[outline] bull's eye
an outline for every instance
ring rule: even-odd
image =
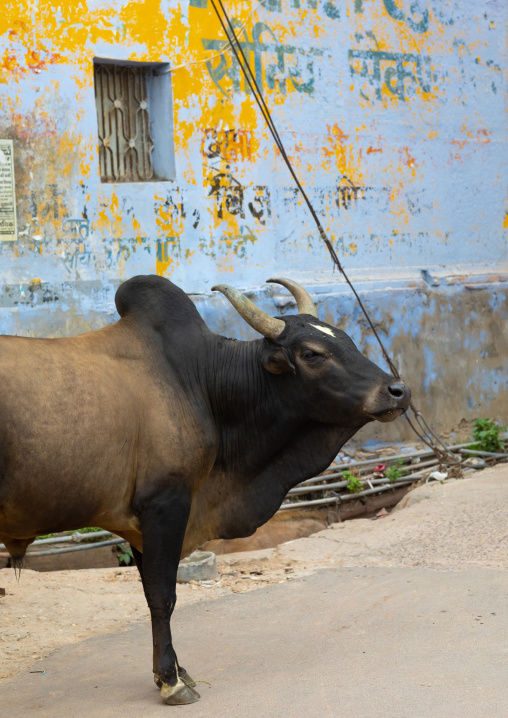
[[[304,360],[309,361],[319,356],[320,355],[310,349],[306,349],[308,350],[303,351],[302,355],[301,355]]]

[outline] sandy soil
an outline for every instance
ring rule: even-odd
[[[377,520],[360,519],[337,524],[308,538],[297,539],[273,549],[218,556],[219,578],[215,581],[178,585],[178,606],[197,601],[211,600],[232,592],[241,593],[268,584],[288,581],[323,566],[423,566],[439,570],[458,570],[478,566],[495,569],[506,568],[508,563],[508,464],[481,472],[466,480],[428,484],[412,491],[391,514],[381,513]],[[6,680],[30,667],[35,670],[34,663],[63,645],[79,641],[97,634],[118,631],[130,623],[150,620],[138,573],[134,567],[42,573],[24,570],[18,583],[11,568],[0,570],[0,587],[6,588],[6,596],[0,599],[0,679]]]

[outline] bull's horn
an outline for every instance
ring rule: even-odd
[[[317,318],[318,316],[313,300],[307,291],[299,284],[291,280],[283,278],[273,278],[266,281],[272,283],[276,283],[285,287],[293,296],[296,300],[299,314],[307,314]]]
[[[279,319],[273,318],[261,310],[257,306],[238,290],[225,284],[221,284],[212,287],[212,291],[219,291],[227,298],[242,317],[249,325],[266,338],[274,340],[281,334],[285,327],[285,322]]]

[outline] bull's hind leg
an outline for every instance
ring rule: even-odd
[[[153,640],[153,664],[154,678],[161,691],[161,697],[165,703],[172,705],[193,703],[199,699],[199,695],[192,686],[192,681],[183,668],[178,665],[177,657],[172,644],[170,621],[176,601],[176,576],[186,527],[190,509],[190,498],[172,490],[151,497],[137,506],[143,540],[143,553],[133,550],[134,556],[140,573],[151,616]]]

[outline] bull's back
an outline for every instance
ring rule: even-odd
[[[57,530],[62,519],[68,528],[79,524],[84,516],[94,516],[123,497],[131,480],[133,455],[139,420],[128,369],[122,361],[95,347],[88,351],[85,342],[72,339],[43,340],[0,336],[0,522],[20,521],[33,523],[37,531]]]
[[[152,481],[186,482],[191,493],[205,478],[214,462],[217,438],[194,394],[191,402],[153,343],[137,338],[120,323],[76,338],[54,340],[0,337],[0,535],[9,531],[12,536],[20,525],[25,536],[93,524],[116,530],[133,528],[132,499],[135,491],[144,489]]]

